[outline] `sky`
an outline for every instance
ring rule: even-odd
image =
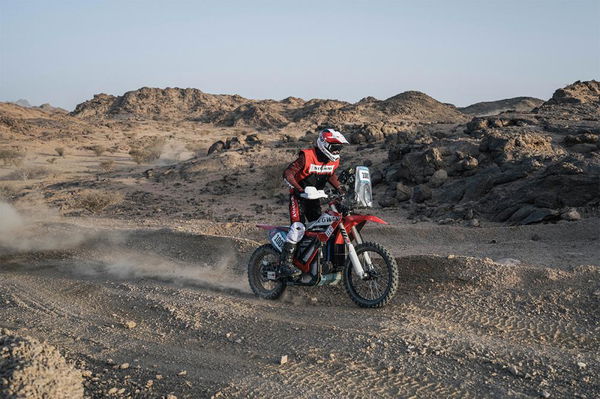
[[[600,0],[552,0],[358,1],[310,0],[192,1],[0,0],[0,101],[14,101],[24,98],[34,105],[47,103],[69,109],[99,93],[119,94],[142,87],[192,87],[213,94],[237,94],[254,99],[295,97],[337,99],[354,102],[368,95],[384,99],[408,90],[422,91],[441,101],[463,106],[477,102],[520,96],[549,98],[556,89],[577,80],[600,79]]]

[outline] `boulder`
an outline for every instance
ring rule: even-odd
[[[553,147],[551,137],[536,133],[529,133],[511,134],[507,133],[493,132],[485,136],[480,143],[479,151],[489,153],[494,161],[499,164],[511,161],[515,161],[530,157],[550,158],[565,154],[563,150]]]
[[[466,156],[466,157],[458,162],[457,169],[461,171],[467,171],[475,169],[477,167],[479,163],[477,159],[471,156]]]
[[[467,123],[465,131],[465,133],[470,134],[480,132],[488,128],[488,120],[485,118],[480,117],[476,117],[471,120],[471,121]]]
[[[412,188],[405,185],[399,182],[396,186],[396,196],[395,194],[396,199],[400,202],[406,201],[410,199],[412,195]]]
[[[377,168],[371,168],[370,171],[371,183],[373,187],[377,186],[379,184],[383,181],[383,175],[381,171]]]
[[[518,224],[525,225],[539,223],[552,220],[557,220],[559,216],[557,211],[552,209],[544,208],[539,208],[532,205],[524,205],[510,216],[511,217],[507,220],[513,224]]]
[[[448,173],[443,169],[439,169],[430,177],[429,181],[429,185],[432,187],[438,187],[444,184],[444,183],[448,178]]]
[[[418,203],[421,203],[427,200],[432,198],[432,190],[428,186],[421,184],[413,188],[413,200]]]
[[[597,144],[600,140],[600,135],[591,133],[582,133],[584,134],[572,135],[567,135],[563,140],[564,145],[569,146],[579,144]]]
[[[463,180],[457,180],[452,182],[448,182],[444,187],[437,191],[438,193],[436,199],[441,203],[451,204],[459,202],[463,197],[465,192],[466,182]]]
[[[215,152],[221,152],[225,150],[227,148],[226,147],[225,143],[221,140],[219,140],[211,145],[208,150],[207,154],[209,155]]]
[[[527,217],[520,222],[520,224],[525,225],[544,222],[545,221],[558,220],[558,212],[555,210],[544,208],[537,208],[530,213]]]
[[[262,143],[261,141],[256,134],[251,134],[247,136],[246,135],[245,141],[248,145],[253,146],[258,145]]]
[[[381,207],[389,207],[397,205],[397,202],[395,196],[395,189],[393,188],[388,188],[384,194],[384,195],[379,198],[378,197],[378,202]]]
[[[235,136],[226,139],[225,146],[226,149],[238,149],[242,147],[240,140],[236,137]]]
[[[567,209],[561,213],[561,219],[569,221],[576,221],[581,219],[581,216],[578,211],[574,208],[569,208]]]

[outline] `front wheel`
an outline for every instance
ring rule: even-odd
[[[265,244],[255,250],[250,259],[248,266],[248,276],[249,284],[253,292],[258,296],[265,299],[269,299],[273,300],[279,298],[285,290],[286,286],[284,282],[280,280],[271,280],[267,278],[267,272],[272,272],[276,271],[279,265],[279,260],[280,254],[269,244]]]
[[[355,273],[351,260],[347,259],[344,271],[344,284],[347,292],[351,299],[358,305],[362,307],[377,308],[381,307],[388,303],[394,296],[397,290],[399,282],[398,269],[397,263],[390,253],[384,247],[377,243],[365,242],[355,247],[356,253],[364,271],[368,273],[364,280]]]

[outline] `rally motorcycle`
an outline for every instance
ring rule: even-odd
[[[261,246],[254,251],[248,265],[248,277],[250,286],[254,293],[261,298],[274,300],[280,297],[288,286],[317,286],[338,284],[341,280],[349,296],[358,306],[372,308],[382,307],[394,297],[398,286],[398,266],[390,252],[378,243],[364,241],[360,231],[368,221],[383,224],[388,224],[378,217],[353,212],[359,208],[367,208],[372,206],[372,193],[370,175],[367,167],[361,166],[347,170],[340,174],[339,181],[348,188],[346,195],[330,195],[327,210],[316,220],[307,224],[304,236],[298,244],[293,263],[303,272],[299,277],[284,277],[279,274],[280,254],[284,244],[289,226],[256,225],[268,231],[269,243]]]

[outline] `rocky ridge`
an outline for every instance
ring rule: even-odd
[[[432,218],[442,223],[453,223],[465,220],[470,225],[476,217],[513,224],[528,224],[562,219],[573,220],[581,218],[580,212],[596,214],[600,205],[600,119],[598,115],[600,107],[598,82],[578,82],[557,91],[551,99],[530,113],[507,112],[493,117],[475,118],[466,125],[462,134],[434,136],[416,133],[410,134],[400,133],[387,138],[388,161],[382,170],[386,187],[380,198],[381,206],[392,206],[400,204],[411,209],[415,218]]]
[[[441,103],[421,92],[409,91],[381,101],[373,98],[366,98],[354,104],[336,100],[313,99],[308,102],[292,96],[280,101],[270,100],[251,100],[235,95],[218,95],[208,94],[196,89],[167,88],[163,89],[145,87],[138,90],[128,92],[121,96],[98,94],[92,99],[78,105],[71,115],[83,118],[181,120],[191,120],[223,126],[248,126],[260,129],[280,128],[299,125],[306,126],[324,123],[362,123],[386,120],[390,122],[409,121],[458,123],[466,121],[467,117],[453,106]]]
[[[487,116],[500,114],[500,113],[509,111],[524,112],[530,112],[535,108],[543,104],[544,100],[531,97],[514,97],[516,98],[505,99],[496,101],[480,102],[470,105],[466,107],[458,108],[463,113],[474,116]]]

